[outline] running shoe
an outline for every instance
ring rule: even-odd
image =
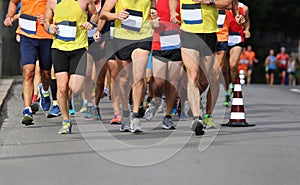
[[[188,116],[184,113],[186,112],[182,112],[179,116],[179,120],[182,121],[187,121],[188,120]]]
[[[171,112],[171,116],[176,116],[177,112],[177,109],[174,107],[173,107]]]
[[[109,90],[106,88],[104,88],[103,91],[105,97],[107,97],[108,93],[109,95]]]
[[[130,126],[131,132],[133,133],[142,132],[142,129],[140,119],[135,117],[132,117],[130,121],[131,121]]]
[[[33,120],[32,113],[29,108],[25,108],[23,111],[23,113],[22,124],[26,126],[35,124],[33,122]]]
[[[230,101],[231,101],[230,95],[225,95],[223,103],[223,106],[228,107],[230,105]]]
[[[218,126],[216,124],[211,117],[205,117],[203,121],[207,128],[215,128]]]
[[[101,120],[100,107],[96,107],[95,109],[94,107],[94,120]]]
[[[82,107],[79,112],[81,113],[85,113],[85,112],[87,108],[88,103],[86,102],[85,101]]]
[[[161,103],[161,99],[159,99],[159,103],[155,103],[154,99],[152,99],[150,104],[149,105],[148,109],[146,110],[145,115],[146,120],[148,120],[148,121],[152,119],[157,115],[159,107]]]
[[[204,129],[203,120],[198,118],[197,118],[193,120],[191,126],[191,130],[194,131],[196,136],[203,135],[205,134],[204,130],[202,129]]]
[[[50,110],[50,111],[47,116],[47,118],[52,118],[57,117],[61,115],[60,109],[58,105],[53,105]]]
[[[65,119],[62,123],[62,127],[58,132],[58,134],[71,134],[72,125],[70,121],[66,120]]]
[[[172,129],[176,129],[176,126],[173,122],[172,118],[170,118],[164,117],[162,121],[162,125],[163,129],[168,129],[166,130]]]
[[[123,117],[122,119],[122,123],[120,128],[120,132],[130,132],[131,131],[130,124],[130,118],[128,117]]]
[[[163,99],[160,104],[158,109],[158,113],[164,113],[165,111],[165,107],[166,105],[164,99]]]
[[[89,119],[93,117],[94,107],[92,106],[88,106],[85,112],[84,113],[84,118]]]
[[[118,114],[114,114],[114,117],[111,119],[110,124],[121,124],[122,118],[122,116]]]
[[[42,109],[42,110],[47,111],[50,109],[51,103],[50,97],[50,93],[48,92],[43,93],[42,90],[42,84],[40,83],[38,87],[38,91],[40,95],[40,105]]]
[[[35,114],[39,109],[39,103],[37,102],[32,102],[31,108],[32,112],[32,114]]]

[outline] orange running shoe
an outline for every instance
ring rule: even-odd
[[[111,119],[110,124],[121,124],[122,116],[119,114],[114,114],[114,117]]]

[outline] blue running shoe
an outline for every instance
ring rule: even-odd
[[[22,124],[26,126],[31,125],[35,124],[33,122],[32,112],[28,109],[30,108],[25,108],[23,111],[23,113]]]
[[[73,109],[69,109],[69,115],[74,115],[75,113],[74,109],[72,108]]]
[[[52,118],[60,116],[61,114],[60,110],[58,105],[53,105],[50,111],[47,116],[47,118]]]
[[[49,92],[45,92],[43,95],[42,88],[42,84],[40,83],[38,87],[38,91],[40,95],[40,105],[42,109],[42,110],[47,111],[49,110],[51,105],[50,94]]]
[[[89,119],[93,117],[94,107],[92,106],[88,106],[85,112],[84,113],[84,118]]]

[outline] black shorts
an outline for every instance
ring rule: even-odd
[[[148,38],[141,40],[127,40],[115,38],[113,40],[114,45],[115,43],[115,48],[117,52],[115,54],[116,57],[121,60],[132,60],[131,57],[132,52],[137,48],[149,51],[151,51],[152,45],[152,38]]]
[[[214,53],[216,49],[217,35],[216,33],[191,33],[183,31],[181,31],[181,39],[182,47],[185,48],[194,49],[198,51],[199,51],[201,56],[210,56]]]
[[[285,68],[279,68],[279,73],[281,73],[285,71],[286,73],[287,69]]]
[[[229,46],[229,50],[230,50],[235,47],[239,47],[243,48],[245,44],[243,43],[245,42],[241,42],[232,46]]]
[[[225,41],[221,42],[217,41],[216,43],[216,47],[215,52],[224,51],[226,51],[227,53],[229,46],[228,45],[228,41]]]
[[[181,54],[181,50],[179,49],[175,49],[173,50],[166,50],[162,51],[158,50],[153,50],[152,55],[152,56],[161,61],[167,63],[169,61],[181,61],[182,59]]]
[[[268,69],[268,73],[269,75],[274,74],[275,74],[275,70],[271,69]]]
[[[52,48],[52,56],[54,69],[55,73],[63,72],[67,72],[70,74],[75,74],[85,76],[86,72],[86,49],[84,48],[79,49],[72,51],[65,51],[59,50],[55,48]]]

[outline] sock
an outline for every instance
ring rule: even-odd
[[[51,79],[50,87],[51,91],[52,99],[53,101],[57,100],[57,83],[56,79]]]
[[[25,107],[24,110],[26,109],[30,109],[29,110],[31,113],[32,111],[31,107]]]
[[[70,120],[63,120],[64,124],[65,122],[70,123]]]
[[[125,110],[127,111],[123,111],[123,116],[125,117],[129,117],[130,112],[128,111],[130,110]]]
[[[37,96],[39,95],[33,95],[32,102],[37,102]]]
[[[211,118],[212,117],[211,114],[205,114],[205,116],[203,117],[207,118]]]
[[[44,97],[48,97],[50,95],[49,90],[49,88],[46,92],[42,87],[42,93]]]
[[[58,105],[58,104],[57,100],[53,100],[53,105]]]
[[[133,111],[133,116],[136,118],[140,118],[140,117],[139,113],[134,113]]]
[[[72,100],[71,98],[69,101],[69,109],[73,109]]]
[[[172,116],[168,115],[166,115],[165,118],[172,118]]]

